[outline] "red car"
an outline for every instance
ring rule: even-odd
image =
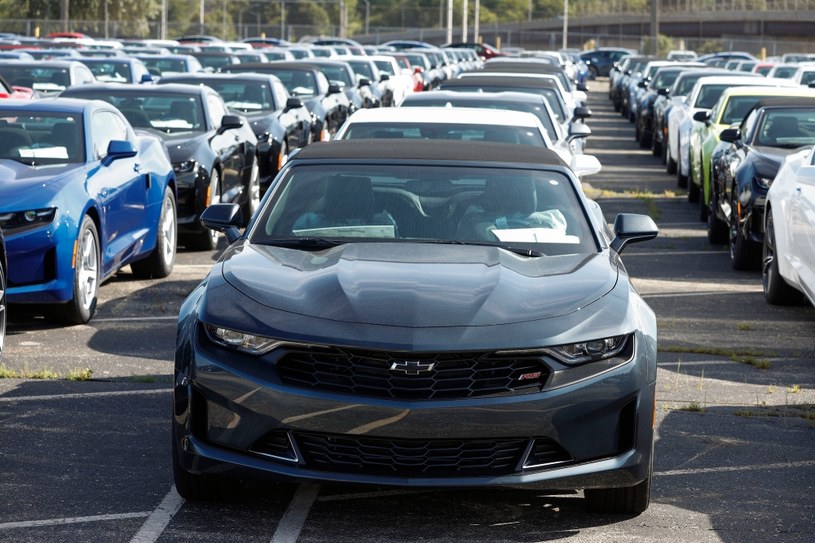
[[[9,84],[4,78],[0,77],[0,99],[16,99],[29,100],[33,98],[33,89],[27,87],[15,86]]]

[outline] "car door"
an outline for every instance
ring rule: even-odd
[[[227,130],[219,134],[218,130],[221,126],[223,116],[227,114],[227,108],[219,96],[211,92],[206,92],[205,97],[208,114],[211,123],[209,127],[213,130],[210,142],[211,147],[222,166],[222,194],[221,198],[223,202],[233,202],[243,190],[242,174],[246,165],[240,130]]]
[[[811,289],[815,288],[815,166],[813,162],[815,158],[815,152],[810,157],[809,164],[801,167],[796,177],[791,200],[791,211],[790,238],[792,257],[792,263],[802,282]]]
[[[286,110],[286,105],[289,98],[289,95],[282,83],[274,80],[271,85],[271,90],[278,115],[278,120],[281,126],[283,126],[286,132],[289,144],[289,152],[296,148],[304,147],[308,142],[308,138],[311,131],[309,122],[310,116],[306,115],[305,107]]]
[[[145,217],[149,176],[142,171],[139,156],[118,159],[105,166],[101,161],[107,154],[108,146],[111,140],[132,140],[131,133],[125,120],[113,110],[97,110],[91,115],[89,140],[96,167],[90,170],[88,177],[88,191],[96,199],[100,215],[100,239],[104,274],[121,266],[118,264],[132,253],[136,244],[146,235]]]

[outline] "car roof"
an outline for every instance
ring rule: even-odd
[[[245,81],[250,80],[254,81],[267,82],[271,79],[279,80],[274,74],[268,73],[236,72],[216,72],[212,73],[192,72],[190,73],[176,73],[165,75],[161,77],[161,81],[188,80],[199,80],[203,81],[210,80],[241,80]],[[162,83],[165,86],[170,83]]]
[[[69,87],[66,91],[74,92],[83,91],[108,91],[115,92],[119,91],[134,92],[145,94],[189,94],[200,95],[203,85],[198,85],[174,83],[159,85],[128,84],[126,83],[92,83],[94,84],[77,85]]]
[[[108,107],[111,105],[101,101],[64,97],[55,97],[36,100],[3,100],[0,104],[0,110],[31,111],[44,111],[81,114],[90,108],[94,109],[103,104]]]
[[[768,108],[775,108],[798,107],[804,106],[807,107],[815,107],[815,93],[811,96],[795,96],[769,97],[759,100],[756,104],[753,109]]]
[[[406,99],[418,103],[425,101],[439,102],[447,100],[458,101],[478,102],[482,101],[491,103],[500,102],[525,102],[537,104],[545,103],[545,99],[542,95],[536,94],[513,91],[487,92],[479,93],[465,93],[448,90],[436,90],[432,92],[423,92],[410,94]]]
[[[533,113],[509,110],[459,107],[455,108],[423,107],[412,107],[410,108],[383,108],[361,109],[357,111],[348,119],[347,123],[401,123],[410,122],[426,124],[445,124],[449,123],[483,125],[488,126],[511,126],[538,127],[540,122]]]
[[[303,148],[292,157],[292,163],[304,160],[383,160],[391,162],[397,159],[440,162],[457,162],[463,165],[478,165],[497,163],[515,167],[521,164],[567,166],[554,151],[538,147],[488,142],[455,141],[435,140],[400,140],[398,147],[393,145],[393,140],[380,139],[368,140],[337,140],[312,144]]]
[[[21,66],[29,66],[37,68],[44,67],[55,68],[69,68],[77,63],[81,63],[80,57],[75,57],[69,60],[41,60],[19,59],[0,59],[0,64],[4,65]]]
[[[815,90],[800,86],[784,87],[769,86],[758,91],[754,84],[749,86],[744,86],[732,87],[725,90],[722,97],[739,96],[753,96],[758,94],[768,96],[811,96],[815,97]]]
[[[759,85],[768,86],[774,83],[767,83],[768,79],[748,72],[744,72],[745,75],[739,76],[730,75],[726,76],[718,76],[704,77],[698,80],[696,85],[729,84],[735,86]]]
[[[497,74],[493,76],[474,76],[463,79],[455,79],[446,81],[441,84],[444,86],[463,86],[467,87],[488,86],[493,86],[506,84],[514,87],[535,88],[550,88],[554,89],[558,88],[556,81],[550,78],[522,76],[509,76]]]
[[[260,73],[267,72],[271,69],[285,69],[307,71],[319,71],[319,69],[314,63],[310,62],[313,58],[308,61],[299,61],[281,60],[268,62],[244,63],[228,66],[223,69],[229,70],[237,68],[240,71],[247,71],[256,70]]]

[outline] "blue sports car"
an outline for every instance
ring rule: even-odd
[[[11,102],[0,105],[0,227],[5,235],[9,268],[7,294],[8,303],[57,304],[55,313],[61,320],[71,323],[85,323],[94,315],[99,284],[128,263],[136,275],[144,277],[165,277],[173,270],[177,234],[175,176],[166,151],[160,140],[152,136],[136,135],[125,117],[114,107],[104,102],[58,98],[32,102]]]

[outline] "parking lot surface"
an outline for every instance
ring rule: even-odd
[[[648,213],[662,230],[655,241],[630,247],[622,255],[639,291],[658,315],[660,340],[655,469],[651,507],[639,517],[600,516],[586,512],[580,493],[555,495],[526,489],[444,490],[302,485],[251,485],[238,501],[214,504],[188,503],[174,493],[170,463],[170,412],[175,320],[180,304],[217,258],[217,253],[180,252],[173,275],[162,281],[136,281],[127,269],[101,287],[97,315],[87,326],[55,327],[35,315],[12,306],[3,365],[18,375],[46,374],[57,379],[0,378],[0,541],[133,542],[416,542],[533,542],[537,541],[608,542],[815,542],[815,410],[815,310],[811,306],[775,307],[764,303],[759,274],[733,271],[725,248],[708,244],[703,222],[650,151],[640,151],[633,139],[633,126],[612,110],[603,80],[591,83],[592,133],[587,150],[600,158],[604,171],[588,179],[587,193],[599,200],[610,223],[618,212]]]

